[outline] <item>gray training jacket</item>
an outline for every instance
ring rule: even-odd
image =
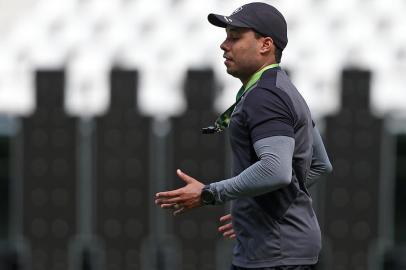
[[[307,265],[316,263],[321,247],[321,234],[317,219],[312,208],[312,201],[306,187],[308,177],[313,180],[325,170],[332,170],[329,162],[322,163],[319,159],[313,157],[314,149],[322,153],[324,146],[313,147],[314,137],[314,128],[310,112],[305,101],[284,72],[278,67],[264,72],[255,87],[243,97],[236,107],[232,116],[230,126],[230,138],[233,154],[233,178],[211,184],[211,188],[216,189],[218,196],[218,204],[233,199],[232,210],[233,226],[237,236],[237,242],[234,250],[233,265],[249,268],[270,267],[285,265]],[[311,173],[312,160],[318,162],[317,170]]]

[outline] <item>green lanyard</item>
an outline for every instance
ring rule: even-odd
[[[244,94],[248,92],[253,89],[260,78],[265,71],[272,68],[279,67],[279,64],[272,64],[265,67],[258,71],[254,74],[252,76],[246,85],[241,87],[237,94],[236,98],[236,102],[232,105],[224,112],[218,117],[213,126],[207,127],[202,129],[202,134],[211,134],[223,131],[228,127],[231,119],[231,116],[236,106],[239,102]]]

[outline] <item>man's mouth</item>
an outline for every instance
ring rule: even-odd
[[[224,58],[229,61],[232,61],[232,58],[226,55],[223,55],[223,59]]]
[[[227,65],[231,63],[233,61],[231,57],[224,55],[223,56],[224,60],[225,58],[224,64]]]

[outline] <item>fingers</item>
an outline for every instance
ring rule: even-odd
[[[176,216],[185,212],[186,211],[185,207],[181,205],[176,203],[171,203],[173,204],[163,204],[162,203],[161,208],[164,209],[174,210],[172,214],[175,216]]]
[[[221,217],[220,218],[220,222],[230,222],[226,224],[219,227],[218,230],[220,232],[223,234],[223,237],[231,239],[235,239],[236,237],[235,231],[234,231],[232,223],[232,218],[231,214],[228,214]]]
[[[218,228],[219,232],[222,232],[223,237],[232,239],[236,237],[235,231],[234,231],[231,223],[224,225]]]
[[[182,188],[180,189],[169,191],[156,193],[155,198],[155,204],[159,205],[166,204],[170,204],[177,203],[180,201],[180,197],[179,197],[182,193]]]
[[[231,214],[226,214],[228,215],[225,215],[220,218],[220,222],[228,222],[232,220],[232,218]]]
[[[171,191],[168,191],[156,193],[155,197],[158,198],[172,197],[179,196],[181,193],[182,195],[182,188],[174,190]]]
[[[236,235],[234,231],[232,230],[226,232],[224,232],[223,235],[225,238],[229,238],[232,239],[236,237]]]
[[[177,204],[162,204],[159,206],[163,209],[174,209]]]
[[[201,190],[204,185],[195,179],[184,173],[179,169],[177,171],[178,175],[187,185],[181,188],[174,190],[169,191],[159,192],[155,194],[155,204],[159,205],[162,209],[174,209],[173,215],[178,215],[183,213],[187,210],[202,206],[200,196]],[[182,207],[177,207],[180,205]]]
[[[226,238],[233,239],[237,238],[236,237],[236,234],[234,233],[228,236],[226,236]]]
[[[233,223],[228,223],[228,224],[221,226],[218,228],[219,232],[224,232],[228,230],[233,229],[232,224]]]
[[[181,207],[181,208],[173,212],[173,215],[176,216],[182,214],[188,210],[184,207]]]
[[[182,180],[188,184],[195,182],[196,180],[190,176],[186,174],[179,169],[176,170],[177,174],[181,180]]]
[[[182,198],[178,197],[174,197],[176,198],[165,198],[157,199],[156,198],[155,203],[159,205],[166,204],[172,204],[182,202]]]
[[[159,192],[155,194],[155,199],[160,199],[164,198],[168,199],[182,195],[184,192],[184,187],[175,190]],[[182,179],[182,180],[188,184],[192,183],[197,181],[193,178],[184,173],[179,169],[177,171],[178,176]],[[166,202],[169,203],[170,203],[170,201]]]

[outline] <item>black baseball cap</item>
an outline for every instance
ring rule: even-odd
[[[266,37],[271,37],[277,47],[283,50],[286,46],[288,42],[287,33],[287,26],[286,21],[282,14],[274,7],[268,4],[260,2],[253,2],[242,6],[237,9],[229,16],[220,15],[212,13],[208,15],[208,21],[212,24],[219,27],[224,27],[231,26],[249,28]]]

